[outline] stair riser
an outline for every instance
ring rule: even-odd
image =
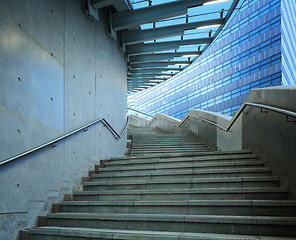
[[[196,163],[192,164],[181,164],[183,165],[173,164],[170,165],[166,164],[159,164],[159,165],[144,167],[146,166],[136,166],[138,165],[127,167],[108,167],[100,169],[99,168],[99,172],[128,172],[132,171],[141,172],[154,170],[155,171],[164,171],[168,170],[173,171],[193,169],[210,169],[225,168],[252,167],[264,167],[264,165],[262,162],[258,162],[254,161],[256,162],[249,162],[233,163],[229,162],[229,163],[222,162],[218,163],[200,164]]]
[[[225,155],[217,156],[211,156],[181,157],[176,157],[162,158],[156,157],[152,158],[134,159],[129,159],[119,160],[111,159],[111,161],[105,163],[107,167],[107,165],[125,165],[132,164],[130,165],[137,164],[145,164],[166,163],[171,163],[175,162],[179,163],[186,162],[191,162],[195,161],[200,162],[206,162],[211,161],[209,162],[216,161],[230,161],[253,160],[257,160],[257,158],[255,155],[245,154],[247,155],[242,155],[224,156]]]
[[[170,151],[168,152],[175,151],[190,150],[194,151],[195,150],[201,150],[208,149],[208,147],[185,147],[182,146],[178,147],[156,147],[136,148],[132,147],[132,152],[139,152],[139,153],[143,151],[148,152],[160,152]]]
[[[195,175],[190,174],[162,175],[150,176],[152,175],[136,176],[113,176],[113,177],[108,174],[102,174],[96,175],[100,177],[92,177],[92,180],[95,181],[103,180],[104,181],[112,181],[112,180],[116,181],[137,180],[162,180],[175,178],[182,179],[204,178],[213,178],[218,177],[216,178],[231,177],[243,177],[264,176],[270,176],[270,172],[247,172],[245,173],[228,173],[198,174],[193,174]]]
[[[196,153],[200,152],[211,151],[208,149],[177,149],[173,150],[164,150],[158,151],[160,150],[154,151],[147,150],[145,151],[135,151],[131,150],[131,157],[132,155],[136,155],[153,154],[157,154],[155,155],[162,154],[167,154],[184,153]]]
[[[154,221],[140,221],[132,220],[128,221],[114,220],[113,221],[107,220],[98,220],[76,219],[48,219],[48,224],[52,226],[84,227],[93,228],[115,229],[134,230],[143,230],[185,232],[195,232],[208,233],[206,232],[225,234],[241,234],[262,235],[287,236],[291,236],[295,235],[295,230],[294,226],[288,226],[284,225],[276,226],[269,226],[253,224],[238,224],[234,222],[228,223],[222,223],[188,222],[187,221],[185,225],[184,222],[157,221],[157,219]]]
[[[74,201],[117,201],[128,200],[132,201],[149,200],[155,200],[153,201],[162,200],[251,200],[249,199],[258,200],[282,200],[287,198],[288,193],[207,193],[175,194],[118,194],[114,195],[110,194],[97,194],[85,196],[86,195],[73,195]]]
[[[208,149],[180,149],[176,150],[159,150],[155,151],[147,150],[135,151],[131,150],[131,155],[130,153],[131,158],[133,156],[151,155],[168,154],[175,154],[177,153],[186,154],[190,153],[189,154],[193,153],[193,154],[197,153],[211,151]]]
[[[133,138],[133,143],[135,144],[139,144],[139,145],[144,143],[153,144],[154,142],[162,144],[168,142],[174,143],[175,142],[182,142],[190,144],[197,144],[197,145],[201,144],[205,144],[204,142],[198,141],[192,141],[191,139],[181,138],[174,138],[172,141],[172,138],[162,139],[164,138],[158,137],[156,138],[152,138],[154,139],[148,138],[143,138],[139,140],[138,138]]]
[[[193,215],[218,215],[257,216],[296,216],[296,207],[277,207],[273,206],[269,207],[262,207],[240,206],[197,206],[192,207],[176,205],[168,206],[150,206],[144,205],[136,206],[138,205],[128,206],[120,206],[114,205],[116,206],[62,206],[62,211],[65,212],[96,213],[106,213],[129,214],[168,214]]]
[[[84,190],[87,191],[109,190],[141,190],[162,189],[180,189],[201,188],[206,188],[223,187],[227,188],[228,187],[274,187],[279,186],[278,182],[276,181],[273,181],[269,182],[225,182],[203,183],[196,183],[190,184],[192,183],[185,184],[187,183],[181,184],[150,184],[128,185],[118,185],[112,186],[108,185],[102,186],[85,186],[84,184]]]
[[[80,235],[78,234],[77,234],[78,236],[74,238],[75,237],[69,236],[64,236],[48,235],[34,234],[30,234],[30,238],[28,239],[33,240],[74,240],[72,239],[79,240],[89,240],[90,238],[77,237]],[[96,239],[104,239],[102,238],[94,238],[91,240]],[[111,237],[110,239],[112,239]]]
[[[161,149],[178,148],[207,148],[209,147],[205,145],[187,144],[177,144],[173,145],[167,144],[151,144],[137,145],[133,144],[132,147],[132,149],[136,150],[147,149]]]
[[[135,148],[139,148],[154,147],[158,148],[159,147],[189,147],[194,146],[201,147],[199,146],[206,147],[208,146],[204,144],[200,144],[185,142],[167,143],[159,142],[154,144],[152,143],[145,143],[147,144],[139,143],[141,144],[133,142],[132,147]]]
[[[208,164],[217,166],[223,164],[237,164],[250,162],[254,162],[254,163],[258,162],[258,160],[252,159],[244,159],[240,160],[213,160],[207,161],[209,160],[203,161],[199,161],[201,160],[195,161],[191,160],[185,161],[179,161],[173,162],[175,161],[169,162],[171,161],[166,162],[136,163],[132,163],[131,159],[131,163],[119,164],[109,164],[109,162],[105,162],[105,169],[114,168],[114,169],[125,168],[150,168],[167,167],[187,165],[199,166]]]

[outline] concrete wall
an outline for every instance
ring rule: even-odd
[[[115,41],[107,37],[104,21],[104,15],[100,14],[100,22],[94,22],[84,15],[83,1],[71,0],[52,0],[48,1],[26,0],[2,0],[0,4],[0,115],[1,122],[0,129],[0,161],[29,149],[77,128],[103,116],[119,132],[123,129],[126,121],[126,62]],[[81,132],[59,143],[53,149],[49,147],[0,168],[0,239],[15,239],[19,230],[34,226],[37,215],[47,214],[53,202],[59,202],[65,193],[71,193],[73,184],[79,184],[82,176],[86,176],[88,172],[101,159],[123,155],[126,143],[126,134],[121,140],[116,140],[108,130],[99,123],[91,128],[86,132]]]
[[[242,130],[243,134],[242,143],[243,148],[251,149],[265,162],[267,166],[270,166],[274,175],[279,175],[282,186],[290,186],[291,198],[296,199],[296,177],[295,173],[296,169],[296,119],[291,117],[287,118],[285,115],[276,113],[269,111],[253,108],[248,108],[247,114],[244,114],[242,124]],[[296,88],[283,88],[270,88],[253,90],[245,101],[264,104],[296,112]]]

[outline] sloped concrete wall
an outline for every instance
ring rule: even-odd
[[[126,120],[126,62],[115,41],[107,37],[104,20],[104,15],[100,14],[100,22],[94,22],[84,15],[83,1],[71,0],[55,0],[47,1],[25,0],[5,0],[0,2],[0,136],[0,161],[25,151],[88,123],[103,116],[119,132],[124,128]],[[74,184],[79,184],[82,176],[86,176],[89,170],[102,159],[123,155],[126,143],[126,134],[122,139],[116,140],[108,129],[99,124],[89,128],[87,132],[81,132],[57,144],[55,148],[49,147],[0,168],[0,239],[15,239],[19,230],[34,226],[37,216],[48,212],[53,202],[59,202],[65,193],[70,193]]]
[[[281,185],[290,187],[290,198],[296,199],[296,179],[295,175],[296,167],[296,119],[292,117],[287,117],[286,115],[259,108],[251,107],[246,107],[245,111],[238,118],[232,126],[229,132],[224,131],[199,119],[195,119],[190,116],[189,120],[181,122],[182,132],[191,132],[202,138],[206,143],[222,151],[226,151],[246,149],[250,149],[258,155],[259,159],[265,162],[267,166],[271,167],[273,175],[279,176]],[[290,87],[276,87],[260,89],[253,89],[248,96],[244,102],[262,104],[279,108],[294,112],[296,112],[296,89],[294,85]],[[226,128],[230,125],[233,119],[224,118],[213,112],[207,112],[207,114],[200,110],[191,110],[189,114],[193,116],[194,114],[219,125]]]
[[[160,130],[167,133],[179,133],[181,129],[177,128],[181,121],[180,120],[170,116],[164,114],[158,113],[157,113],[151,121],[150,120],[149,127]]]
[[[242,129],[243,135],[242,142],[243,148],[247,148],[251,149],[265,162],[267,166],[270,166],[274,175],[278,175],[280,178],[280,183],[284,186],[290,186],[291,198],[296,199],[296,177],[295,173],[296,169],[296,119],[285,115],[258,108],[248,108],[247,114],[244,114],[242,122]],[[296,112],[296,88],[295,87],[284,87],[260,89],[253,90],[246,100],[246,101],[260,104],[264,104],[279,108],[285,109],[291,111]]]

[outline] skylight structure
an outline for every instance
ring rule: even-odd
[[[125,52],[128,63],[128,72],[127,81],[129,93],[148,88],[166,80],[183,70],[202,54],[205,50],[213,41],[228,20],[237,5],[238,0],[134,0],[128,2],[121,0],[93,0],[91,3],[94,8],[104,8],[112,6],[108,13],[110,35],[119,40],[122,48]],[[128,8],[117,7],[122,5],[125,2]]]

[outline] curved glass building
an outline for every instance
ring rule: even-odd
[[[295,34],[291,34],[288,38],[284,37],[295,31],[295,27],[291,23],[291,19],[296,19],[293,14],[295,6],[289,1],[271,0],[246,0],[239,3],[236,11],[212,44],[198,59],[183,71],[157,86],[129,95],[128,100],[129,106],[153,114],[160,112],[180,119],[191,109],[200,109],[218,112],[231,115],[238,109],[252,88],[260,88],[272,86],[295,84],[295,73],[295,64],[292,56],[295,56],[295,51],[292,47],[295,42]]]

